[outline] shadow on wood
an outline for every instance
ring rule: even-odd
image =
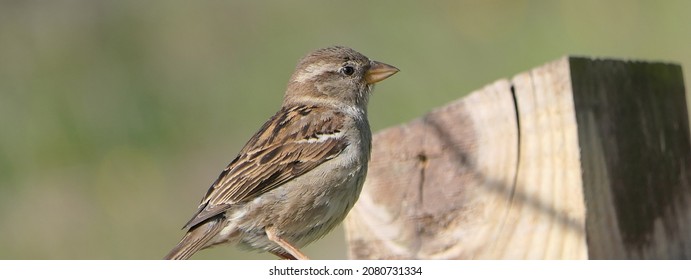
[[[368,177],[359,200],[345,221],[350,258],[361,259],[564,259],[691,258],[691,147],[682,72],[679,65],[567,57],[506,80],[501,80],[409,123],[387,129],[375,135]]]

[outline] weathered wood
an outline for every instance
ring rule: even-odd
[[[576,116],[578,122],[586,206],[590,213],[587,217],[589,258],[640,259],[691,258],[691,149],[688,118],[681,66],[658,63],[625,63],[614,61],[591,61],[584,59],[571,59],[571,68],[573,81]]]
[[[350,258],[363,259],[559,259],[614,258],[691,258],[691,147],[682,73],[680,66],[668,64],[587,59],[570,57],[559,60],[514,77],[511,81],[501,80],[407,124],[387,129],[375,135],[368,178],[360,198],[345,221]]]

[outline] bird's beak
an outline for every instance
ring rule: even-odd
[[[367,84],[374,84],[387,78],[400,71],[399,69],[393,66],[383,63],[375,61],[371,61],[370,68],[365,74],[365,80]]]

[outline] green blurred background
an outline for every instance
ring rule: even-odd
[[[0,259],[159,259],[184,235],[180,228],[193,213],[204,191],[257,128],[279,107],[285,85],[299,57],[314,49],[335,44],[349,45],[374,59],[395,65],[403,71],[378,85],[370,104],[370,120],[374,131],[409,120],[498,79],[511,76],[567,54],[669,61],[691,66],[691,1],[250,1],[1,1],[0,11]],[[307,255],[320,259],[346,259],[342,228],[306,248]],[[275,259],[272,255],[239,251],[231,247],[220,247],[198,253],[195,258]],[[687,67],[685,77],[688,84],[691,71]]]

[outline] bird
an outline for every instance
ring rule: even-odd
[[[325,235],[343,220],[358,198],[366,177],[371,148],[371,131],[367,115],[367,105],[375,84],[399,72],[398,68],[382,62],[375,61],[350,48],[342,46],[332,46],[311,51],[299,61],[289,80],[280,109],[254,134],[213,183],[203,197],[194,216],[182,228],[188,232],[163,259],[187,259],[200,250],[221,244],[231,244],[250,251],[270,252],[282,259],[299,260],[310,259],[299,249]]]

